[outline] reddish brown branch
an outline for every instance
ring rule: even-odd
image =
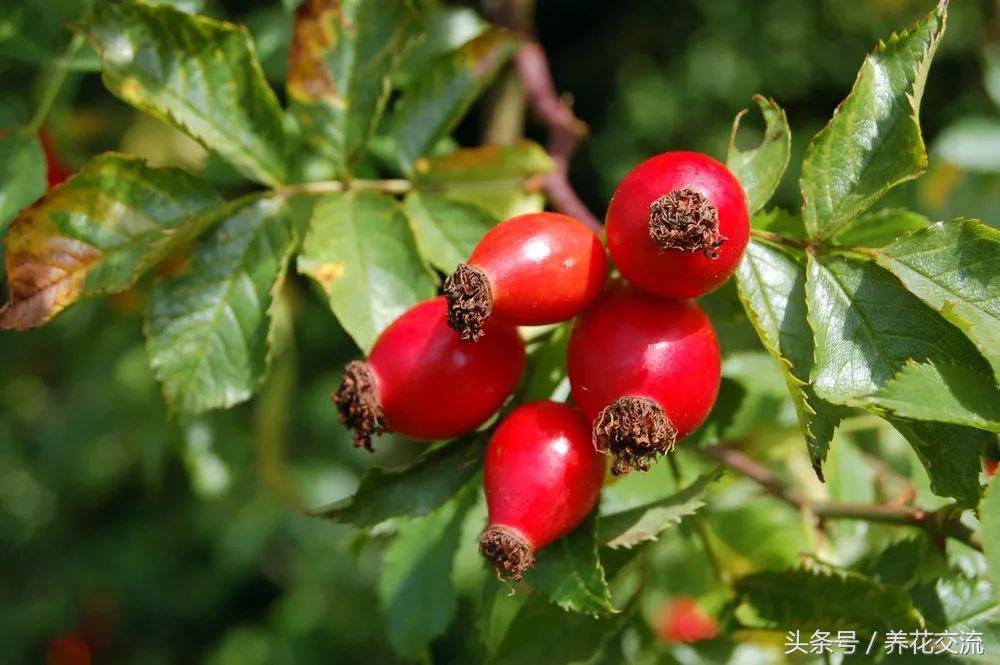
[[[574,115],[570,99],[557,93],[552,78],[547,57],[543,49],[537,42],[531,41],[522,46],[515,57],[517,69],[524,87],[528,104],[534,113],[548,128],[549,136],[547,150],[555,165],[554,170],[543,177],[542,184],[554,209],[582,220],[597,232],[603,226],[578,196],[569,180],[569,164],[580,140],[588,135],[587,125]]]
[[[515,65],[524,90],[526,103],[532,111],[548,128],[548,140],[547,151],[554,163],[554,170],[543,177],[541,185],[556,210],[579,219],[599,233],[603,225],[577,195],[568,177],[570,161],[580,141],[588,135],[587,125],[574,114],[570,97],[557,93],[553,80],[547,56],[543,48],[534,38],[532,16],[535,3],[531,0],[501,0],[484,3],[487,14],[493,21],[516,32],[527,41],[515,55]]]
[[[978,550],[982,550],[981,537],[960,521],[961,511],[950,505],[936,511],[925,511],[909,505],[888,505],[845,502],[813,502],[800,491],[787,485],[768,467],[754,460],[739,450],[723,445],[717,445],[698,449],[704,454],[717,460],[727,467],[755,481],[769,494],[784,501],[797,509],[810,512],[818,519],[852,519],[923,528],[936,540],[946,536],[959,540]]]

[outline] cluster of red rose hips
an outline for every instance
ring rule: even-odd
[[[515,327],[558,323],[579,316],[569,340],[567,366],[574,406],[547,401],[518,406],[499,424],[487,448],[484,479],[490,522],[480,541],[481,551],[501,575],[517,579],[533,564],[535,551],[572,530],[596,505],[605,475],[604,455],[610,456],[614,475],[643,470],[703,422],[715,401],[720,381],[720,354],[714,328],[694,299],[722,285],[735,271],[749,237],[749,217],[744,190],[724,165],[700,153],[664,153],[645,161],[623,178],[610,204],[606,219],[607,247],[621,277],[605,287],[609,264],[600,238],[579,220],[555,213],[527,214],[510,219],[489,230],[464,264],[445,280],[443,296],[416,305],[393,322],[379,337],[366,361],[349,363],[335,399],[343,423],[355,431],[355,444],[370,449],[372,435],[390,430],[421,439],[448,439],[477,428],[496,412],[516,387],[525,364],[524,344]]]

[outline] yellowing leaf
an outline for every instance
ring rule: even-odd
[[[123,291],[180,244],[189,240],[201,230],[207,212],[222,204],[213,188],[176,168],[149,169],[141,160],[111,153],[97,157],[66,183],[49,191],[39,202],[22,212],[12,223],[6,238],[6,266],[11,298],[0,312],[0,328],[27,329],[43,324],[71,304],[83,298]]]

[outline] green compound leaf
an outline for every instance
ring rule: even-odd
[[[39,198],[46,191],[46,162],[42,146],[37,136],[33,134],[14,133],[0,139],[0,237],[2,237],[12,219],[24,208]]]
[[[404,207],[411,224],[420,253],[432,265],[447,274],[453,272],[459,263],[467,261],[473,249],[486,232],[496,223],[497,219],[487,211],[474,204],[435,194],[423,194],[415,191],[406,196]]]
[[[65,184],[50,190],[38,203],[23,211],[12,223],[6,237],[6,269],[11,298],[0,311],[0,328],[23,330],[43,324],[70,305],[82,299],[124,291],[175,248],[196,236],[205,226],[207,213],[223,204],[219,195],[207,184],[176,168],[148,168],[142,160],[113,153],[97,156]]]
[[[502,637],[492,658],[486,661],[492,665],[520,665],[531,663],[550,665],[565,665],[589,661],[609,637],[622,630],[634,614],[625,612],[608,617],[594,618],[578,613],[569,613],[547,601],[542,594],[533,594],[522,605]]]
[[[1000,482],[991,481],[983,497],[979,507],[979,516],[982,527],[985,554],[987,560],[989,576],[993,583],[996,598],[1000,600]]]
[[[525,580],[536,590],[546,595],[553,602],[564,609],[597,617],[614,612],[610,592],[598,554],[598,518],[595,512],[570,533],[550,544],[538,552],[535,566],[525,574]]]
[[[835,244],[849,246],[872,247],[881,247],[891,242],[903,234],[927,227],[929,223],[928,219],[922,215],[904,209],[889,208],[865,213],[848,223],[835,234],[832,239]]]
[[[335,163],[341,173],[349,173],[349,162],[363,149],[379,120],[390,92],[389,73],[416,31],[416,15],[410,2],[403,0],[306,0],[296,12],[290,51],[287,85],[292,110],[300,121],[307,141]]]
[[[985,375],[990,373],[989,366],[968,339],[930,308],[911,294],[890,274],[871,262],[844,256],[831,255],[820,258],[809,257],[807,290],[810,321],[816,345],[815,362],[811,375],[817,394],[834,403],[865,407],[871,403],[869,399],[910,360],[937,365],[961,365]]]
[[[822,478],[822,463],[826,458],[833,433],[843,414],[843,410],[830,404],[816,395],[808,380],[813,366],[814,344],[807,320],[805,263],[802,257],[782,248],[754,239],[749,244],[737,272],[737,285],[741,300],[753,325],[765,347],[782,369],[807,445],[815,471]]]
[[[469,436],[445,444],[428,453],[411,466],[398,472],[373,468],[364,475],[358,488],[353,496],[315,512],[315,515],[336,522],[347,523],[367,529],[393,517],[415,517],[429,513],[449,499],[475,475],[481,467],[485,446],[480,437]]]
[[[785,631],[798,630],[808,633],[814,630],[834,631],[853,630],[866,634],[877,631],[914,629],[923,627],[923,618],[902,588],[882,583],[856,573],[819,570],[763,571],[744,577],[734,584],[736,597],[732,606],[733,615],[742,627]]]
[[[814,137],[805,155],[800,182],[804,203],[803,214],[806,227],[811,237],[827,238],[852,219],[865,211],[894,186],[917,177],[927,168],[927,155],[919,124],[919,107],[928,71],[936,49],[944,32],[947,12],[947,0],[943,2],[910,30],[893,36],[866,57],[850,94],[840,105],[828,125]]]
[[[411,306],[434,295],[435,283],[419,253],[406,217],[398,203],[390,196],[381,192],[357,191],[330,194],[316,205],[298,260],[298,270],[314,279],[327,295],[331,308],[346,330],[363,350],[368,351],[381,331]]]
[[[284,134],[281,109],[260,68],[249,36],[245,29],[231,24],[185,13],[165,5],[155,6],[129,2],[101,2],[83,20],[84,30],[101,55],[103,79],[106,87],[125,102],[188,133],[209,149],[217,152],[247,176],[268,185],[280,184],[285,178]]]
[[[457,605],[455,590],[451,578],[452,569],[462,530],[462,523],[476,496],[472,486],[468,485],[451,499],[427,515],[402,523],[396,535],[386,549],[378,589],[380,605],[387,619],[389,638],[393,648],[401,657],[417,659],[423,655],[432,639],[444,633],[453,618]]]
[[[694,514],[705,505],[705,495],[712,484],[722,476],[722,469],[718,468],[700,476],[688,486],[671,496],[621,512],[602,516],[600,540],[607,546],[613,548],[631,548],[643,542],[656,540],[663,531],[680,523],[683,518]]]
[[[940,365],[920,364],[910,361],[874,395],[871,402],[901,417],[962,425],[1000,433],[1000,391],[992,374],[984,375],[966,367]]]
[[[402,96],[394,112],[390,134],[395,142],[398,165],[406,173],[411,172],[417,159],[429,153],[434,146],[451,132],[474,102],[520,45],[520,41],[514,34],[492,27],[454,52],[438,59]]]
[[[253,198],[233,203],[222,215],[213,232],[200,240],[193,253],[191,271],[174,278],[157,283],[151,291],[147,327],[147,348],[153,369],[162,384],[167,403],[180,412],[196,413],[215,408],[227,408],[250,398],[259,386],[268,364],[271,321],[269,310],[278,281],[282,278],[289,258],[293,237],[284,201],[268,198]]]
[[[542,210],[544,198],[539,188],[538,176],[550,172],[555,165],[542,147],[531,141],[523,140],[515,144],[506,146],[490,145],[455,150],[447,155],[421,158],[417,161],[413,176],[418,189],[444,194],[453,199],[469,202],[485,209],[498,219],[505,219],[518,214]]]
[[[972,507],[979,501],[980,491],[979,479],[982,454],[990,444],[996,441],[996,435],[985,431],[948,424],[904,419],[886,415],[886,420],[905,437],[919,458],[929,477],[932,491],[939,496],[953,497],[962,505]]]
[[[765,121],[764,137],[760,145],[751,150],[741,151],[735,146],[741,119],[747,110],[741,111],[734,120],[727,155],[727,166],[742,184],[747,195],[750,213],[753,213],[763,208],[777,189],[789,161],[791,148],[791,135],[785,111],[772,100],[760,95],[755,95],[754,100],[758,105]]]
[[[955,220],[948,222],[940,222],[898,238],[895,242],[876,252],[876,261],[899,278],[908,290],[965,332],[996,369],[1000,371],[1000,231],[973,220]]]

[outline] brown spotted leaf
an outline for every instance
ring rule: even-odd
[[[403,0],[305,0],[296,13],[291,45],[287,87],[292,109],[302,125],[306,140],[338,165],[342,172],[349,170],[348,163],[365,145],[383,110],[389,91],[389,74],[395,62],[416,33],[416,17],[410,2]]]
[[[6,268],[11,296],[9,301],[0,311],[0,328],[25,330],[42,324],[73,303],[84,298],[123,291],[180,244],[192,238],[202,229],[206,212],[220,205],[222,200],[211,187],[176,168],[150,168],[141,160],[114,153],[96,157],[64,185],[50,190],[39,202],[21,212],[13,221],[6,237]]]

